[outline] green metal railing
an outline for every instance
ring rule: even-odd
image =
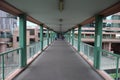
[[[114,36],[112,36],[108,35],[110,36],[103,36],[103,39],[120,39]],[[96,37],[94,36],[83,36],[83,34],[81,38],[94,39]]]
[[[110,75],[116,80],[119,80],[120,76],[120,70],[119,72],[120,64],[119,66],[120,62],[119,59],[120,61],[120,55],[116,54],[115,53],[104,50],[101,51],[101,56],[100,61],[101,59],[100,69],[106,71],[106,70],[110,70],[113,69],[112,73],[107,73]],[[94,61],[94,46],[92,46],[88,44],[81,42],[80,43],[80,52],[86,55],[88,59],[92,61],[93,63]],[[78,42],[78,41],[75,37],[74,42],[74,46],[77,50],[78,44],[77,46]],[[66,40],[68,41],[67,38]]]
[[[117,78],[120,78],[120,70],[119,72],[120,64],[119,66],[120,62],[119,59],[120,61],[120,55],[114,54],[116,53],[105,51],[107,50],[102,50],[101,59],[101,69],[104,70],[108,70],[113,69],[115,70],[111,73],[108,73],[116,80],[120,80]]]
[[[49,45],[51,43],[51,39],[49,37]]]
[[[47,39],[46,37],[43,41],[43,49],[46,48],[47,44]]]
[[[77,47],[78,45],[78,40],[76,39],[74,39],[74,46],[77,50],[79,48]]]
[[[88,44],[81,42],[80,47],[80,51],[85,54],[88,58],[89,59],[93,61],[94,59],[94,47]]]
[[[28,60],[32,57],[37,53],[40,51],[40,42],[36,42],[32,44],[27,46],[27,60]]]
[[[12,72],[18,68],[20,67],[20,54],[21,48],[19,48],[5,52],[1,53],[0,56],[0,73],[1,77],[0,75],[0,80],[4,80],[5,78],[6,77]]]
[[[10,75],[10,73],[11,73],[17,69],[19,69],[21,65],[20,62],[21,64],[20,60],[21,62],[20,58],[21,60],[20,56],[21,58],[21,48],[17,48],[17,49],[10,50],[6,52],[0,53],[0,80],[5,80],[6,77]],[[27,46],[26,49],[27,47],[27,60],[28,60],[34,56],[34,55],[40,51],[40,42],[36,42],[32,44]],[[43,44],[44,49],[46,46],[47,48],[47,39],[44,39]],[[49,44],[52,42],[48,41],[51,42]]]

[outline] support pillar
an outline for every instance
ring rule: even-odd
[[[47,45],[49,45],[49,29],[47,29]]]
[[[67,40],[69,43],[69,32],[67,32]]]
[[[52,44],[52,31],[50,31],[50,36],[51,42]]]
[[[71,40],[71,32],[69,30],[69,44]]]
[[[72,46],[74,46],[74,27],[72,30]]]
[[[72,29],[70,32],[70,42],[72,46]]]
[[[25,67],[27,63],[27,59],[26,50],[26,14],[20,14],[19,17],[20,18],[19,22],[20,20],[19,25],[19,41],[21,49],[21,63],[20,67]]]
[[[81,41],[81,25],[79,25],[78,28],[78,52],[80,52],[80,47],[81,43],[80,45]]]
[[[40,46],[42,52],[43,49],[43,24],[40,24]]]
[[[100,60],[102,48],[102,30],[103,24],[102,26],[103,22],[102,24],[103,19],[102,21],[103,17],[104,16],[98,15],[95,17],[95,37],[94,50],[94,66],[96,69],[100,69]]]

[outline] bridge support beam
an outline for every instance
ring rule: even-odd
[[[79,25],[78,28],[78,52],[80,52],[81,39],[81,25]]]
[[[43,24],[40,24],[40,46],[42,52],[43,50]]]
[[[95,37],[94,50],[94,66],[96,69],[100,69],[100,61],[102,50],[102,34],[103,20],[103,16],[99,15],[96,15],[95,20]]]
[[[20,14],[19,17],[20,18],[19,22],[20,20],[19,25],[19,41],[21,49],[21,58],[20,61],[21,59],[21,63],[20,67],[25,67],[27,63],[27,59],[26,50],[26,14]]]

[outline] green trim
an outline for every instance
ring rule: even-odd
[[[19,29],[19,41],[21,49],[21,60],[20,58],[21,62],[21,67],[25,67],[27,63],[26,49],[26,14],[21,14],[19,15],[20,19],[19,22],[20,20],[19,24],[20,22],[19,26],[20,24]]]

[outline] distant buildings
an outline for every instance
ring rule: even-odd
[[[120,12],[115,14],[114,14],[109,17],[109,19],[106,19],[106,17],[103,21],[103,35],[102,44],[102,48],[108,51],[114,51],[116,53],[120,54]],[[83,28],[82,26],[82,36],[81,34],[82,38],[82,41],[92,45],[94,46],[94,42],[95,32],[94,34],[95,30],[95,23],[93,23],[95,22],[91,23],[87,25],[86,24]],[[75,34],[77,35],[77,31]]]
[[[40,31],[38,26],[31,28],[33,27],[28,26],[27,29],[26,34],[27,38],[26,36],[27,40],[26,43],[27,41],[27,45],[29,45],[35,42],[38,42],[40,39]],[[17,27],[15,30],[14,28],[13,37],[13,47],[16,48],[14,47],[19,47],[19,29]]]
[[[17,21],[16,17],[10,14],[0,10],[0,52],[6,51],[7,49],[10,45],[12,41],[12,37],[14,28],[18,27],[17,26]]]
[[[0,53],[6,51],[11,48],[15,48],[19,46],[19,28],[17,26],[17,18],[14,16],[10,14],[3,11],[0,11]],[[120,44],[120,12],[115,14],[114,14],[109,17],[109,19],[107,19],[105,18],[103,22],[103,49],[105,49],[109,51],[112,51],[120,53],[120,48],[119,50]],[[94,45],[94,31],[95,23],[93,23],[95,22],[91,23],[82,27],[82,41],[88,43],[92,45]],[[27,26],[27,30],[26,32],[27,38],[26,36],[27,40],[27,45],[29,45],[35,42],[37,42],[41,39],[39,39],[40,33],[39,27],[37,26]],[[46,36],[45,33],[46,33],[44,28],[44,36]],[[77,31],[75,34],[77,35]]]

